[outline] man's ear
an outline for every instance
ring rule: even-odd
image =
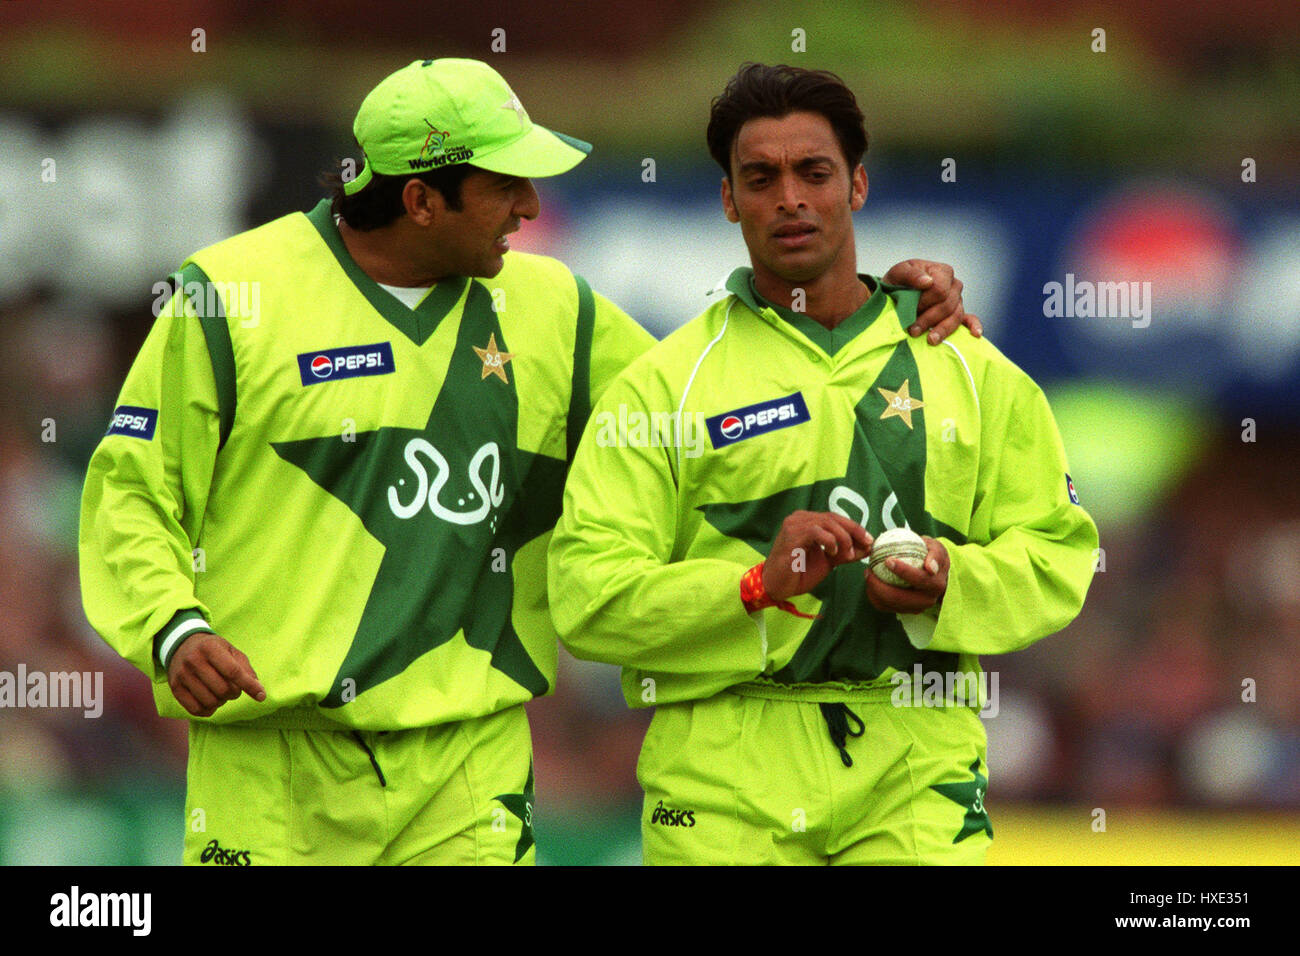
[[[866,201],[868,190],[868,181],[864,166],[859,164],[854,171],[851,177],[851,189],[850,204],[853,211],[860,210]]]
[[[739,216],[736,210],[731,193],[731,189],[729,177],[724,176],[721,185],[721,196],[723,208],[727,219],[733,223],[739,223]]]
[[[401,195],[403,206],[407,215],[415,224],[425,228],[447,212],[447,208],[441,191],[428,186],[419,179],[411,178],[404,185]]]

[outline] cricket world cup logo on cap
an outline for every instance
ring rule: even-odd
[[[451,131],[440,131],[430,123],[427,118],[423,120],[429,128],[429,132],[426,138],[420,153],[420,157],[427,157],[441,148],[449,135]]]
[[[463,145],[457,146],[446,146],[447,141],[451,134],[449,130],[439,130],[426,119],[423,120],[429,130],[417,158],[408,160],[408,167],[413,170],[431,169],[469,161],[474,156],[474,150]]]

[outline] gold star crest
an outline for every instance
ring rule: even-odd
[[[910,430],[913,426],[911,416],[913,411],[924,407],[924,403],[920,400],[911,398],[909,394],[909,380],[905,379],[897,392],[878,387],[878,390],[886,400],[886,407],[879,419],[884,420],[894,416],[900,417]]]
[[[523,126],[527,126],[530,122],[529,117],[523,106],[516,95],[512,93],[511,98],[499,108],[504,109],[510,109],[514,111]]]
[[[509,383],[504,366],[514,357],[514,353],[500,352],[495,341],[495,334],[491,333],[487,349],[474,346],[474,350],[483,362],[481,380],[491,375],[495,375],[508,385]]]

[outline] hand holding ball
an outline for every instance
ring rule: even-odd
[[[884,564],[888,558],[897,558],[915,568],[921,568],[928,553],[927,545],[921,537],[907,528],[899,528],[886,531],[875,538],[868,561],[869,570],[886,583],[896,587],[907,588],[912,587]]]

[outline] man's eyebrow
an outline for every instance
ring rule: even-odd
[[[828,155],[815,155],[802,159],[795,164],[795,169],[804,169],[811,166],[818,165],[833,165],[834,161],[832,157]]]
[[[741,173],[755,172],[762,173],[769,173],[779,169],[778,164],[762,160],[752,160],[740,164],[737,170]],[[815,165],[834,165],[833,157],[826,155],[813,155],[797,161],[794,165],[795,169],[802,170]]]

